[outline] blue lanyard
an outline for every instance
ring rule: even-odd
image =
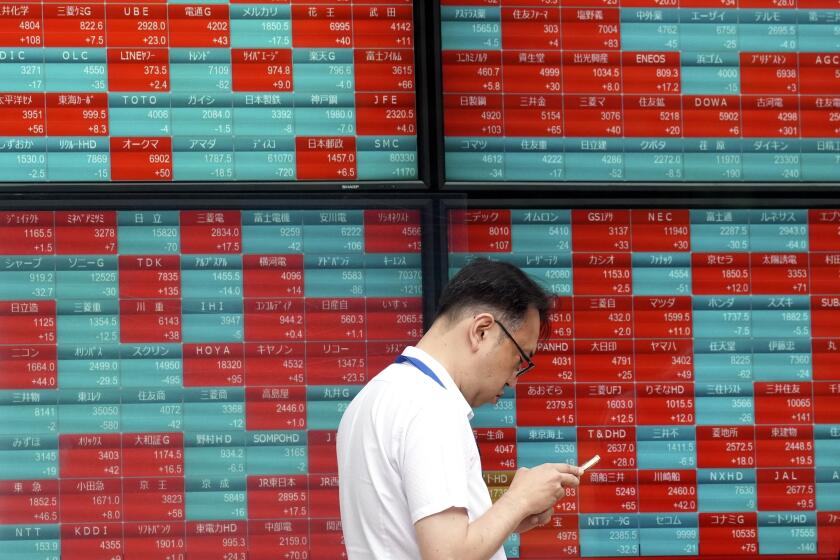
[[[446,389],[444,385],[434,372],[424,363],[421,360],[404,355],[400,355],[395,359],[395,363],[408,363],[412,365],[424,374],[433,380],[442,387]]]

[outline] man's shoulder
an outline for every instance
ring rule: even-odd
[[[371,380],[362,390],[360,394],[365,402],[365,406],[374,408],[386,415],[391,415],[394,419],[398,416],[404,420],[417,415],[426,413],[443,414],[452,407],[451,398],[447,391],[413,367],[401,364],[392,364]]]
[[[414,396],[439,396],[445,390],[434,381],[412,366],[405,364],[391,364],[370,381],[369,385],[377,388],[377,390],[393,394],[398,393],[404,393]]]

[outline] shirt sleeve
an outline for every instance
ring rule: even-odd
[[[460,417],[442,407],[427,406],[422,408],[407,426],[402,438],[401,469],[403,486],[412,523],[426,517],[453,507],[468,508],[468,475],[470,468],[478,458],[474,442],[465,438],[465,433],[472,434],[466,416]]]

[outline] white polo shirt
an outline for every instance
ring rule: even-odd
[[[423,518],[453,507],[466,508],[471,523],[492,507],[489,492],[483,480],[480,458],[469,420],[474,416],[471,408],[443,366],[419,348],[409,347],[402,353],[426,364],[443,383],[443,387],[409,363],[391,364],[364,387],[349,405],[341,420],[337,437],[340,507],[345,544],[350,560],[421,559],[413,523]],[[507,559],[501,547],[491,560]]]

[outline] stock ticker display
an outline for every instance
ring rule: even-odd
[[[0,2],[0,164],[4,169],[3,181],[263,181],[401,181],[418,180],[413,7],[411,0],[205,0],[198,2],[156,0],[24,0]]]
[[[122,559],[163,560],[325,559],[343,556],[334,439],[341,413],[360,387],[421,335],[423,321],[418,210],[275,210],[244,211],[25,211],[0,213],[0,556],[12,560]]]
[[[551,461],[581,464],[598,453],[602,461],[584,475],[579,488],[557,503],[551,524],[508,541],[509,556],[525,558],[654,556],[763,557],[837,558],[840,542],[840,210],[665,210],[572,210],[537,208],[450,210],[450,274],[477,255],[514,263],[541,282],[554,296],[551,334],[539,344],[535,369],[524,375],[497,405],[478,409],[473,423],[492,495],[499,496],[516,468]]]
[[[519,182],[595,181],[698,182],[836,181],[840,152],[840,6],[837,0],[482,0],[441,0],[440,10],[443,81],[445,179],[452,182],[510,181]]]

